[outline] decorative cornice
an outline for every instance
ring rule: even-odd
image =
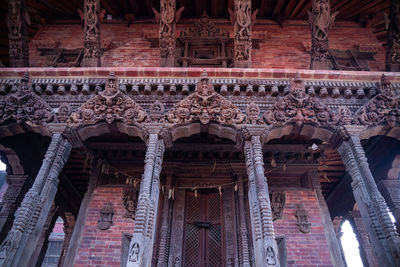
[[[67,122],[76,126],[94,124],[103,120],[110,124],[115,121],[121,121],[127,124],[133,125],[139,123],[144,122],[148,117],[145,111],[133,100],[119,90],[118,81],[117,77],[115,77],[114,73],[111,73],[106,83],[105,90],[94,97],[90,99],[79,108],[78,111],[72,113],[68,119]]]

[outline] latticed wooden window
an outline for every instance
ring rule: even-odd
[[[197,198],[193,192],[187,192],[185,205],[186,209],[184,251],[184,266],[198,266],[217,267],[224,265],[224,254],[223,229],[222,198],[218,192],[214,192],[198,193]]]

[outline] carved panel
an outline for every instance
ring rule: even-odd
[[[101,230],[106,230],[110,228],[113,222],[113,217],[114,213],[111,202],[106,202],[103,207],[100,211],[100,218],[98,221],[98,228]]]
[[[172,123],[179,124],[189,123],[190,122],[199,120],[202,124],[206,124],[213,120],[228,125],[244,123],[245,116],[236,106],[219,94],[214,91],[213,86],[210,82],[206,73],[203,73],[201,80],[196,87],[196,91],[191,95],[187,97],[173,107],[167,114],[167,120]]]
[[[309,221],[309,216],[307,212],[304,208],[302,204],[297,204],[296,207],[296,211],[295,215],[296,217],[297,223],[296,223],[298,227],[300,232],[305,233],[309,233],[311,230],[311,224]]]
[[[100,65],[101,50],[100,35],[100,22],[99,20],[100,4],[99,0],[84,0],[84,34],[85,32],[82,66],[87,67],[99,67]]]
[[[31,85],[29,85],[29,77],[27,73],[21,78],[21,83],[19,84],[16,92],[8,96],[4,99],[0,100],[0,123],[6,123],[11,120],[15,120],[18,124],[25,121],[30,121],[36,124],[41,125],[48,123],[53,121],[55,116],[48,104],[41,98],[34,93],[32,89]]]
[[[185,190],[180,189],[174,194],[176,195],[174,203],[173,220],[171,226],[171,236],[170,245],[169,262],[168,266],[180,267],[182,262],[182,252],[184,220],[185,198]]]
[[[235,252],[237,249],[236,241],[237,239],[236,233],[237,234],[235,220],[236,217],[234,204],[235,204],[233,191],[233,187],[229,187],[224,190],[223,199],[223,204],[225,224],[225,248],[226,262],[227,266],[235,266],[235,262],[237,261],[237,256]]]
[[[115,121],[121,121],[127,124],[134,124],[145,121],[147,114],[136,102],[119,90],[118,81],[117,77],[115,77],[114,73],[111,73],[106,83],[105,90],[101,92],[96,96],[90,99],[79,108],[78,111],[72,113],[67,122],[77,125],[94,124],[98,122],[104,120],[108,123],[111,123]]]
[[[233,18],[234,24],[234,55],[235,67],[247,67],[251,59],[251,50],[252,46],[251,33],[252,20],[251,5],[251,0],[234,0],[234,14]]]
[[[125,212],[123,216],[125,218],[135,219],[135,214],[137,206],[137,198],[138,198],[136,189],[134,188],[124,188],[123,195],[123,201],[125,209]]]
[[[328,33],[333,25],[336,16],[338,12],[331,14],[330,1],[328,0],[313,0],[312,5],[312,11],[308,11],[308,16],[309,22],[311,29],[312,42],[311,55],[311,69],[327,69],[329,60],[329,48]]]
[[[283,215],[283,212],[285,204],[286,196],[285,197],[285,192],[278,192],[274,191],[276,192],[272,192],[271,197],[271,205],[273,221],[277,220],[278,219],[282,219]]]

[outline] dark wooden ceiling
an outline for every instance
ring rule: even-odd
[[[384,25],[384,13],[389,11],[390,4],[390,0],[331,0],[332,11],[339,11],[337,18],[339,20],[348,20],[360,22],[365,26],[372,27],[379,40],[384,44],[386,37],[386,33]],[[30,26],[30,37],[34,35],[41,25],[60,19],[79,19],[77,9],[83,7],[83,0],[26,0],[32,22]],[[252,4],[253,10],[259,9],[257,19],[270,19],[282,21],[289,19],[296,19],[303,20],[307,19],[307,12],[311,7],[312,0],[252,0]],[[107,14],[111,14],[115,18],[124,18],[125,14],[134,14],[137,19],[149,19],[154,17],[152,7],[159,9],[159,0],[100,0],[102,7],[106,10]],[[192,18],[199,17],[204,10],[213,18],[228,19],[229,15],[228,8],[233,8],[233,0],[177,0],[177,8],[184,6],[183,18]],[[0,20],[0,60],[6,65],[8,65],[8,41],[7,36],[8,32],[5,20]],[[5,19],[8,7],[8,1],[0,0],[0,17]]]

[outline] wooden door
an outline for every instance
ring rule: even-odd
[[[184,258],[184,266],[193,267],[219,267],[224,265],[224,251],[223,228],[222,198],[218,192],[212,192],[198,193],[197,198],[193,192],[186,192],[185,213]]]

